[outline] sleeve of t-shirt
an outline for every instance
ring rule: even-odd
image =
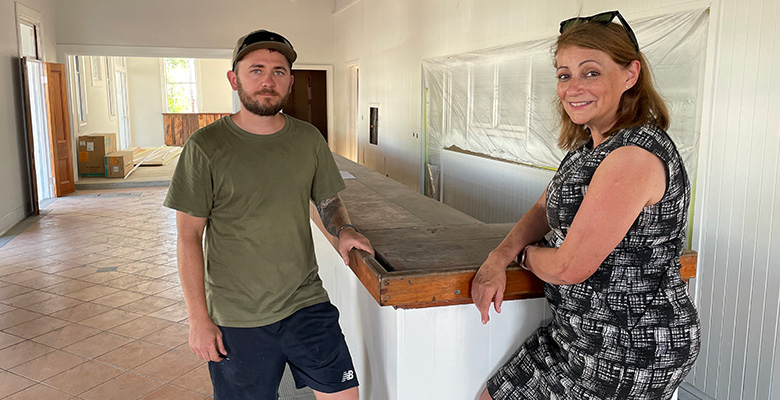
[[[202,149],[192,140],[188,140],[185,144],[172,177],[168,192],[164,202],[164,206],[198,217],[205,218],[209,216],[213,203],[213,186],[209,161]]]
[[[319,135],[319,139],[317,142],[317,149],[316,153],[317,159],[316,169],[311,190],[311,198],[315,203],[325,200],[334,196],[347,187],[343,180],[330,150],[323,138]]]

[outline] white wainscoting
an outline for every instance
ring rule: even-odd
[[[495,223],[516,222],[539,198],[554,175],[554,171],[510,163],[452,151],[444,150],[441,154],[441,199],[447,205],[487,223]]]

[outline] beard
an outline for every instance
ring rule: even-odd
[[[265,104],[265,100],[263,100],[263,104],[259,101],[251,97],[250,94],[243,90],[241,82],[237,78],[237,90],[239,98],[244,108],[250,112],[259,116],[273,116],[279,113],[285,106],[290,93],[289,91],[275,103]],[[254,95],[262,95],[269,94],[279,96],[279,93],[272,89],[264,89],[254,93]]]

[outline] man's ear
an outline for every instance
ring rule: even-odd
[[[231,86],[232,90],[236,91],[237,89],[237,77],[236,73],[232,70],[227,71],[227,78]]]

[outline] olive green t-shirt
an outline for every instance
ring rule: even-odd
[[[346,187],[324,138],[314,126],[285,115],[285,126],[279,131],[269,135],[256,135],[241,129],[227,116],[195,132],[186,142],[174,173],[164,206],[198,217],[207,218],[205,246],[205,288],[209,314],[216,324],[229,327],[256,327],[274,323],[305,307],[327,301],[328,296],[319,277],[309,221],[309,200],[322,201],[335,195]]]

